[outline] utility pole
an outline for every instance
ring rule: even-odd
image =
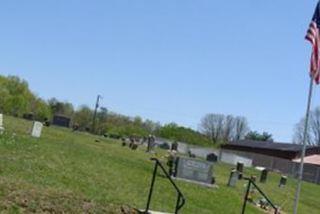
[[[96,102],[95,107],[93,118],[92,125],[92,133],[95,133],[96,125],[96,119],[97,113],[99,106],[100,99],[102,99],[102,97],[103,96],[99,95],[98,94]]]

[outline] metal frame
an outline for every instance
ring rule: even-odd
[[[279,212],[278,207],[276,207],[266,195],[255,183],[251,178],[245,178],[243,179],[248,180],[248,185],[245,197],[244,196],[244,201],[242,209],[242,214],[245,214],[246,206],[248,199],[248,197],[250,190],[251,185],[253,185],[259,192],[268,202],[272,207],[275,211],[274,214],[278,214]]]
[[[185,202],[186,201],[184,196],[180,190],[174,182],[168,173],[160,162],[157,158],[151,158],[152,161],[155,161],[155,165],[153,173],[153,178],[152,176],[151,184],[149,192],[148,199],[145,211],[144,210],[144,214],[149,214],[149,210],[152,197],[153,193],[154,186],[158,167],[163,171],[166,177],[170,182],[176,191],[177,193],[177,200],[174,214],[178,214],[179,210],[184,206]]]

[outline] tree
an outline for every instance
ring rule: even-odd
[[[80,108],[74,115],[73,121],[78,124],[79,128],[83,130],[87,128],[92,124],[93,112],[88,106],[84,105],[80,107]]]
[[[211,144],[211,140],[204,135],[190,128],[183,127],[178,125],[174,123],[169,123],[160,128],[157,134],[161,137],[175,141],[183,142],[198,145],[209,145]]]
[[[52,117],[52,113],[50,108],[48,104],[44,101],[43,100],[38,98],[38,99],[35,100],[34,103],[33,111],[35,115],[35,119],[42,121],[46,119],[48,119]]]
[[[233,137],[235,133],[235,118],[231,115],[229,115],[225,117],[224,121],[223,130],[223,134],[222,138],[224,141],[228,141],[232,139],[233,139]]]
[[[309,124],[308,123],[307,138],[307,144],[310,145],[315,145],[320,146],[320,107],[316,107],[314,110],[310,111]],[[299,123],[296,124],[294,133],[293,142],[296,144],[302,144],[303,142],[303,138],[305,122],[305,118],[302,118]]]
[[[15,76],[7,76],[9,77],[0,76],[0,82],[1,86],[0,93],[1,98],[0,101],[0,108],[1,112],[7,114],[15,116],[21,116],[25,113],[33,111],[32,106],[32,101],[36,99],[36,97],[30,90],[27,82]]]
[[[200,128],[203,134],[204,134],[209,138],[210,138],[213,143],[216,144],[221,137],[223,128],[224,115],[220,114],[206,114],[201,120]]]
[[[245,117],[241,117],[239,116],[235,118],[235,127],[234,140],[239,140],[244,139],[246,135],[249,131],[249,128],[247,120]]]
[[[62,102],[58,100],[55,98],[51,98],[48,102],[49,105],[51,109],[53,115],[58,114],[60,114],[68,117],[72,117],[74,112],[74,108],[72,104],[68,102]]]
[[[247,120],[243,117],[235,117],[231,115],[227,115],[227,116],[220,114],[206,114],[201,120],[200,127],[200,131],[205,135],[211,139],[212,143],[216,143],[220,141],[225,142],[233,140],[239,140],[244,138],[249,129]]]
[[[151,120],[148,119],[144,121],[143,126],[148,132],[154,134],[158,132],[160,130],[161,126],[159,122],[154,122]]]
[[[245,139],[250,140],[260,141],[264,141],[273,142],[272,134],[270,134],[266,132],[264,132],[261,134],[256,131],[250,131],[245,137]]]

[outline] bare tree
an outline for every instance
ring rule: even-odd
[[[224,141],[228,141],[233,139],[235,134],[235,118],[231,115],[229,115],[225,117],[224,121],[223,130],[224,128],[223,133],[223,139]]]
[[[310,123],[311,133],[311,137],[310,135],[312,142],[310,142],[314,145],[316,145],[320,146],[320,107],[318,107],[312,112],[311,117]]]
[[[249,130],[247,120],[243,117],[235,117],[231,115],[226,116],[221,114],[207,114],[202,118],[200,126],[200,131],[212,140],[213,143],[217,143],[219,140],[226,141],[236,140],[243,139]]]
[[[236,117],[234,122],[235,124],[235,129],[234,140],[239,140],[244,139],[246,135],[249,131],[250,130],[248,124],[247,119],[244,117],[239,116],[237,117]]]
[[[211,139],[213,143],[217,143],[217,142],[221,136],[221,132],[223,128],[224,115],[220,114],[206,114],[201,120],[200,128],[202,133],[204,134]]]
[[[317,107],[317,108],[310,112],[310,116],[309,121],[307,133],[307,144],[310,145],[315,145],[320,146],[320,107]],[[303,142],[303,138],[305,122],[305,118],[302,118],[296,126],[295,129],[293,140],[294,143],[298,144],[302,144]]]

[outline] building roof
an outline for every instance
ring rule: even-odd
[[[290,159],[300,158],[302,149],[303,147],[302,145],[286,143],[272,142],[257,141],[251,140],[241,140],[239,141],[234,141],[222,146],[223,149],[242,151],[262,154],[277,157],[283,158]],[[309,155],[320,154],[320,147],[311,146],[307,146],[306,153],[307,157]]]
[[[302,145],[289,143],[271,142],[270,140],[269,142],[263,141],[245,140],[238,140],[240,141],[235,141],[227,143],[230,145],[240,145],[244,147],[256,148],[265,149],[270,149],[284,151],[301,151],[303,147]],[[314,146],[307,146],[307,148],[311,148]]]
[[[320,155],[312,155],[304,158],[304,163],[316,165],[319,165],[320,167]],[[301,162],[301,159],[296,159],[292,161],[299,163]]]

